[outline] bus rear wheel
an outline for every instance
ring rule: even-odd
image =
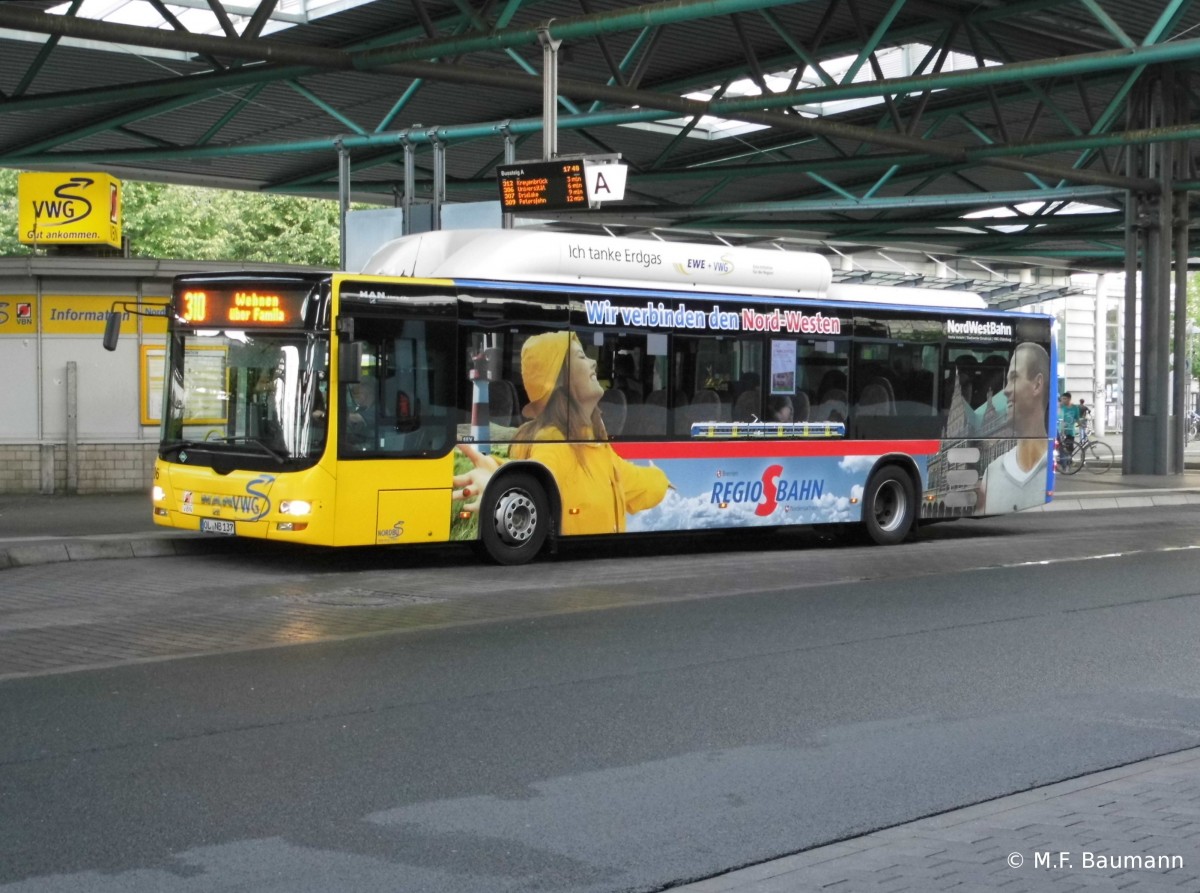
[[[550,518],[547,499],[543,487],[534,477],[524,474],[513,474],[505,476],[488,488],[480,514],[480,535],[483,548],[492,560],[503,565],[518,565],[532,560],[542,548],[549,532]]]
[[[863,500],[863,528],[869,540],[880,545],[892,545],[902,542],[911,532],[916,516],[916,499],[913,484],[907,473],[894,465],[884,467],[875,472],[868,481]]]

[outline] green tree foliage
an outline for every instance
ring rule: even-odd
[[[125,182],[122,188],[124,235],[129,240],[131,256],[199,260],[239,259],[227,255],[223,243],[224,233],[214,206],[217,194],[214,190],[188,188],[155,183]]]
[[[1198,333],[1194,335],[1189,335],[1190,343],[1192,376],[1200,379],[1200,277],[1196,274],[1189,274],[1187,292],[1187,313],[1190,330]]]
[[[243,261],[335,267],[339,260],[338,206],[335,202],[288,196],[207,189],[146,182],[124,181],[122,186],[124,235],[128,238],[131,256],[191,260]],[[33,251],[19,242],[17,230],[17,171],[0,168],[0,220],[6,223],[0,230],[0,256],[26,255]]]
[[[333,202],[278,195],[257,195],[252,214],[246,214],[240,194],[222,193],[217,203],[221,208],[225,219],[224,244],[228,257],[250,261],[275,262],[288,257],[287,262],[317,266],[337,266],[339,251],[338,206]]]
[[[0,256],[28,255],[33,251],[19,242],[18,225],[17,184],[17,171],[0,168]]]

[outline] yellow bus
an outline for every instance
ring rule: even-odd
[[[169,314],[161,442],[154,474],[153,516],[160,526],[331,547],[470,541],[499,563],[523,563],[563,537],[814,524],[853,525],[877,544],[899,543],[928,521],[1013,511],[1048,502],[1053,486],[1054,341],[1048,316],[991,311],[976,295],[834,284],[828,264],[819,254],[527,231],[460,231],[408,236],[380,248],[362,273],[188,275],[176,279]]]

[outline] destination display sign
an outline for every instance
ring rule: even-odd
[[[576,159],[541,162],[519,162],[498,167],[497,174],[502,210],[506,212],[525,210],[562,210],[585,209],[589,206],[583,160]]]
[[[250,328],[299,327],[303,326],[305,300],[309,293],[308,289],[273,289],[260,287],[201,288],[184,286],[177,290],[175,308],[176,316],[188,324],[199,326]]]

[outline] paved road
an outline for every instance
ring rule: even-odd
[[[932,528],[926,541],[894,549],[827,548],[789,538],[646,544],[637,559],[596,548],[528,568],[496,569],[461,562],[462,553],[429,549],[400,572],[377,553],[305,555],[289,551],[64,564],[5,570],[0,656],[26,655],[0,684],[0,880],[7,892],[252,890],[603,891],[660,889],[960,806],[1200,744],[1196,562],[1200,509],[1065,513]]]

